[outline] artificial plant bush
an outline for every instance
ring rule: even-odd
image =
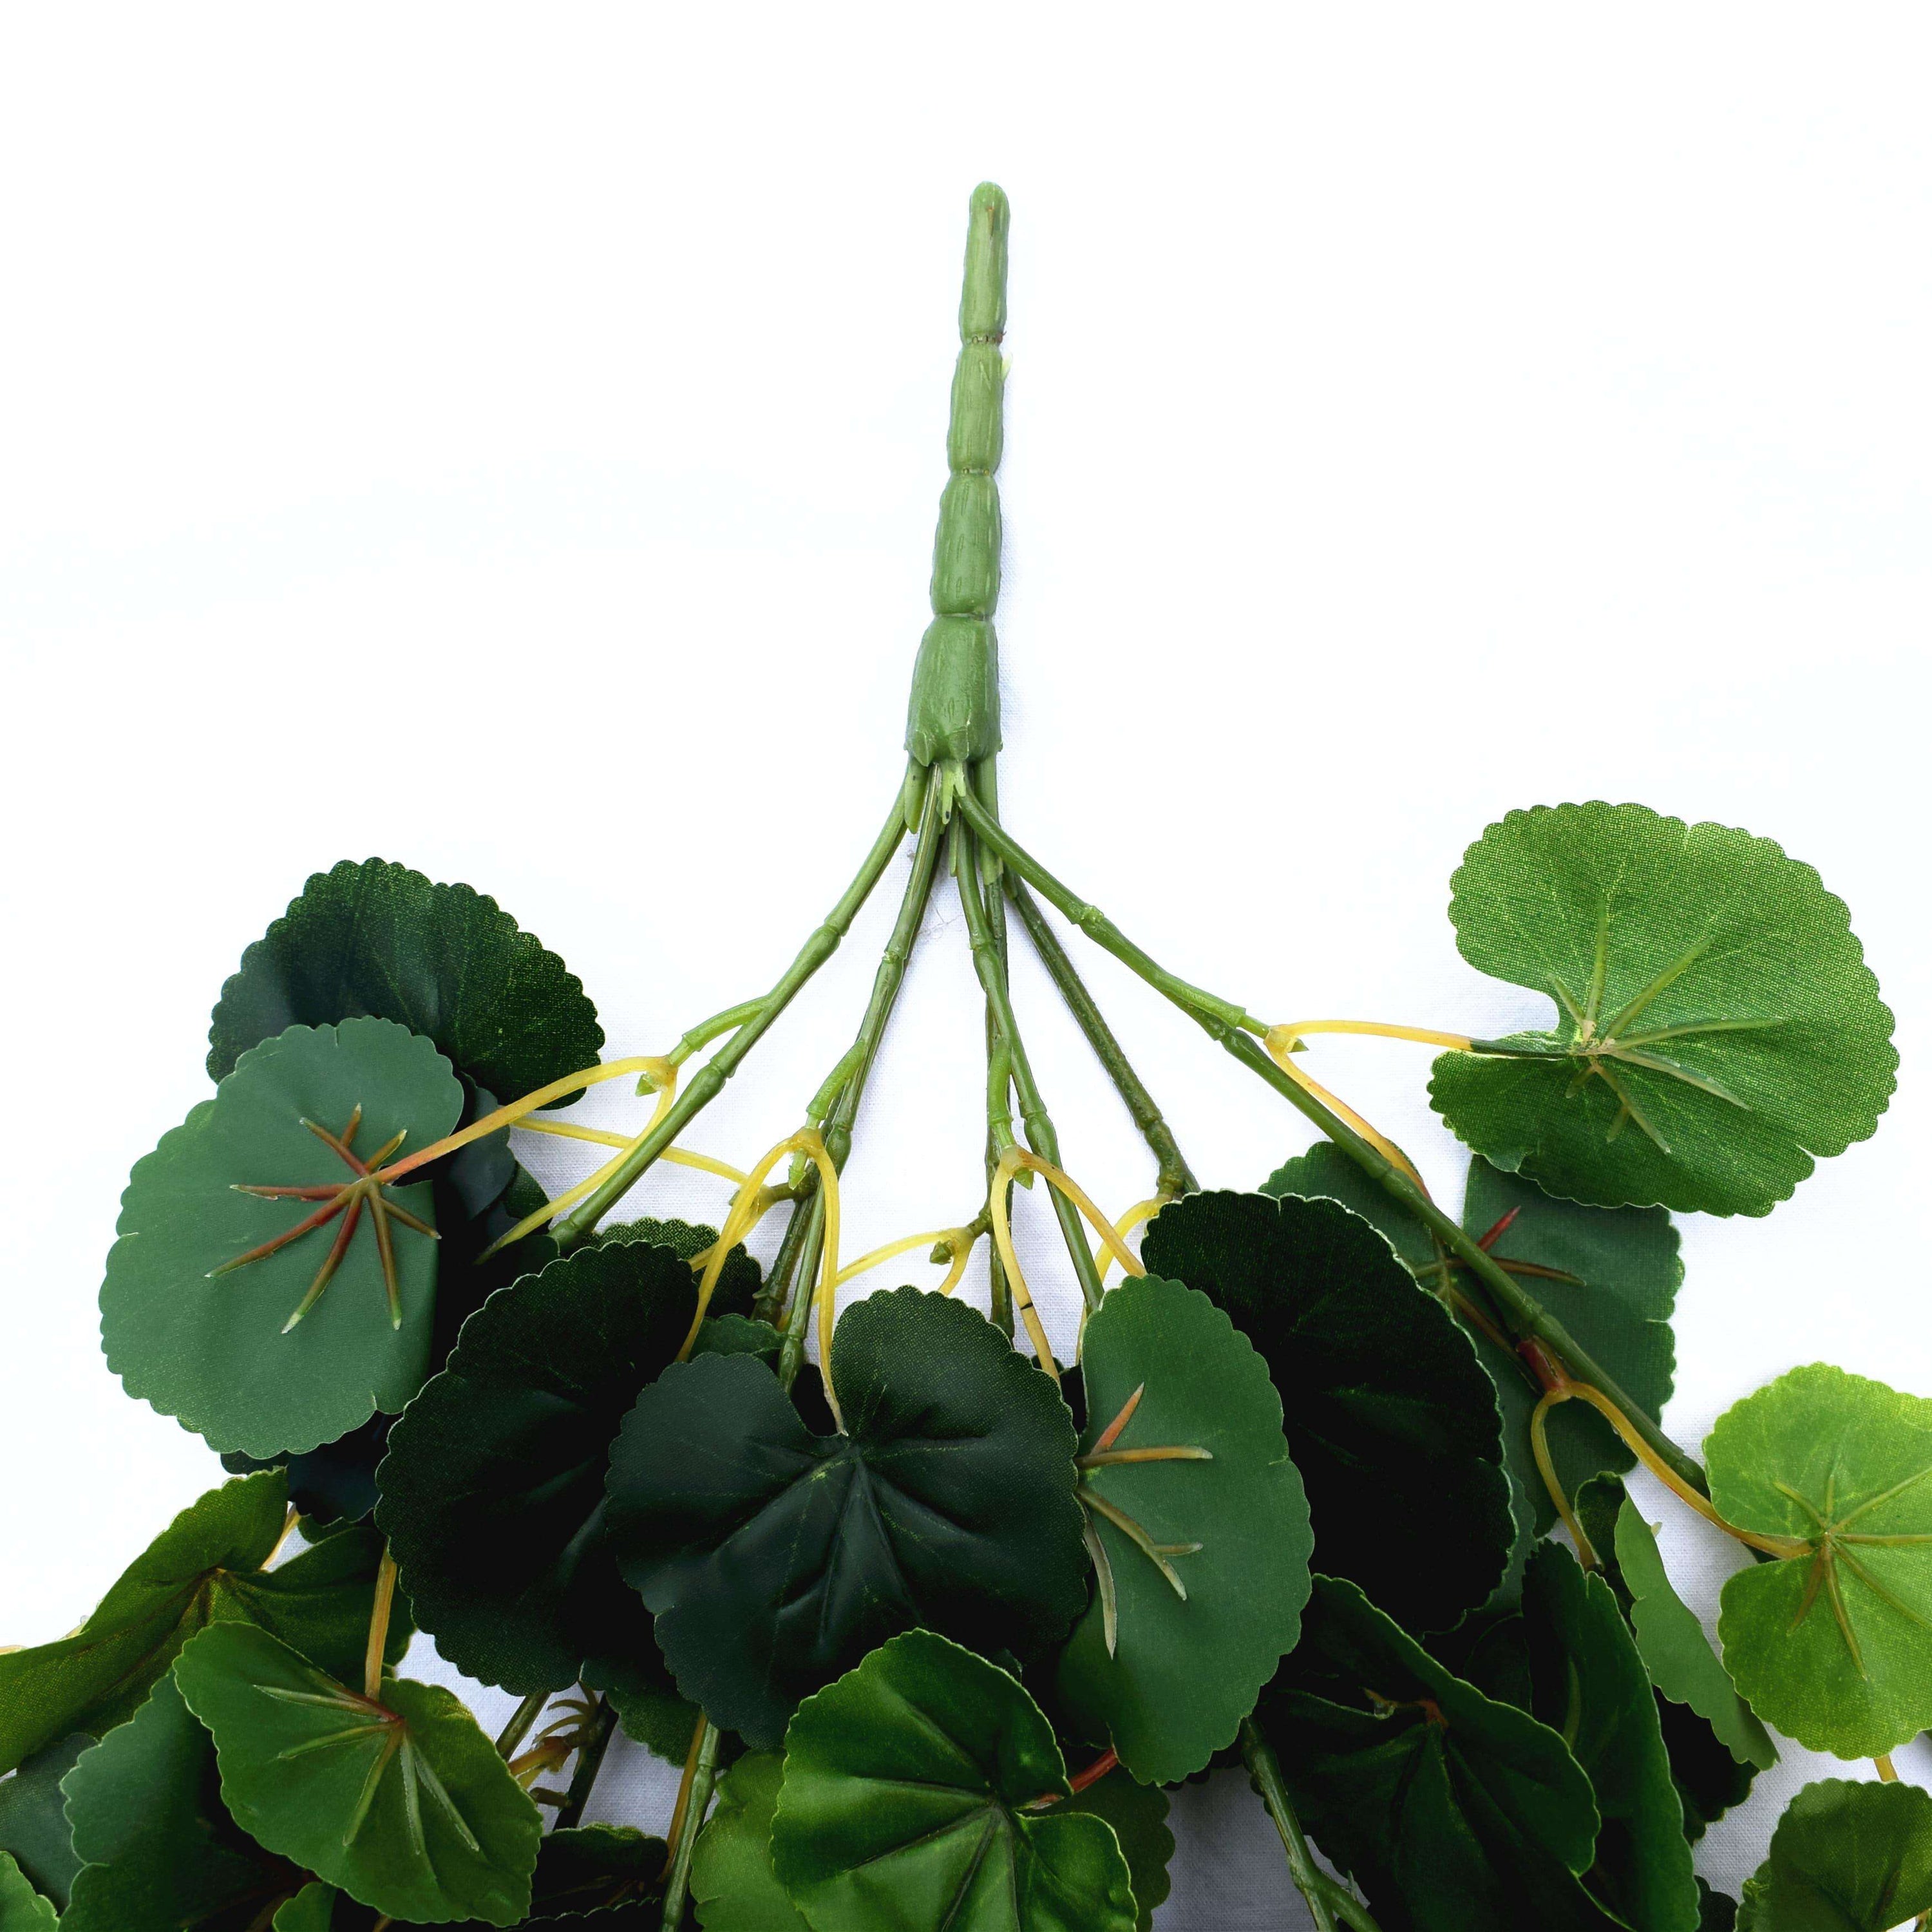
[[[1472,964],[1550,999],[1552,1025],[1494,1040],[1366,1021],[1270,1024],[1160,965],[1020,844],[999,814],[997,637],[1006,206],[990,186],[972,198],[948,465],[901,777],[859,874],[771,988],[701,1019],[662,1053],[610,1059],[580,983],[493,900],[376,859],[316,874],[221,988],[210,1032],[212,1091],[134,1168],[100,1300],[106,1360],[130,1391],[204,1436],[234,1474],[160,1533],[78,1632],[0,1659],[0,1928],[307,1932],[444,1922],[792,1932],[1133,1932],[1168,1894],[1167,1788],[1239,1758],[1280,1836],[1291,1886],[1323,1932],[1885,1928],[1932,1906],[1932,1798],[1905,1786],[1827,1780],[1793,1802],[1740,1906],[1694,1876],[1690,1844],[1776,1757],[1769,1731],[1877,1766],[1932,1720],[1932,1403],[1824,1366],[1799,1369],[1736,1406],[1695,1458],[1662,1430],[1682,1267],[1672,1211],[1762,1214],[1879,1120],[1894,1083],[1892,1023],[1840,901],[1769,840],[1624,804],[1538,806],[1486,830],[1454,876],[1451,920]],[[985,1005],[986,1162],[964,1220],[850,1262],[840,1252],[839,1174],[929,897],[956,890]],[[1318,1130],[1312,1148],[1203,1189],[1039,901],[1166,995]],[[899,866],[904,890],[858,1030],[777,1144],[742,1171],[683,1144],[688,1130]],[[1151,1194],[1112,1221],[1070,1176],[1011,998],[1010,920],[1021,926],[1148,1141]],[[1308,1040],[1340,1030],[1437,1046],[1431,1097],[1472,1154],[1460,1208],[1438,1204],[1402,1151],[1301,1070]],[[1637,1463],[1743,1547],[1712,1647],[1619,1478]],[[1012,1247],[1012,1187],[1040,1180],[1085,1304],[1075,1360],[1056,1359]],[[582,1820],[617,1728],[684,1768],[662,1834]],[[698,1167],[728,1184],[717,1228],[614,1216],[659,1162]],[[413,1624],[466,1673],[521,1700],[494,1740],[451,1694],[396,1674]],[[633,1132],[586,1126],[566,1110],[590,1085],[622,1078],[655,1101]],[[518,1159],[533,1133],[595,1151],[584,1180],[548,1200]],[[852,1279],[919,1250],[944,1277],[839,1304]],[[986,1243],[988,1313],[954,1293]],[[783,1228],[764,1268],[745,1244],[767,1215]]]

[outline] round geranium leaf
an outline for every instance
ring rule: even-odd
[[[423,1381],[430,1343],[437,1267],[431,1188],[424,1183],[384,1186],[378,1157],[430,1144],[452,1128],[462,1107],[462,1087],[431,1042],[387,1020],[364,1019],[319,1028],[297,1027],[248,1053],[220,1087],[133,1169],[100,1295],[103,1342],[109,1364],[133,1394],[204,1436],[213,1448],[262,1458],[310,1450],[358,1429],[374,1411],[398,1412]]]
[[[1166,1208],[1149,1225],[1142,1252],[1149,1270],[1202,1291],[1222,1307],[1265,1358],[1282,1402],[1288,1444],[1306,1490],[1322,1569],[1353,1579],[1390,1612],[1416,1628],[1442,1628],[1486,1598],[1502,1575],[1512,1539],[1508,1485],[1500,1465],[1500,1426],[1494,1390],[1469,1342],[1436,1299],[1424,1292],[1377,1229],[1334,1200],[1218,1192],[1192,1196]]]
[[[523,1694],[564,1688],[577,1680],[584,1659],[655,1652],[649,1616],[615,1568],[603,1535],[608,1447],[640,1390],[678,1355],[696,1308],[692,1267],[667,1246],[629,1244],[586,1248],[496,1293],[464,1325],[455,1349],[394,1426],[379,1475],[378,1525],[388,1537],[418,1624],[436,1638],[440,1653],[469,1676]]]
[[[9,1768],[70,1732],[103,1736],[134,1714],[189,1638],[208,1623],[237,1619],[266,1628],[327,1668],[346,1670],[360,1664],[382,1545],[370,1531],[347,1530],[272,1570],[263,1569],[280,1540],[286,1509],[283,1476],[272,1471],[224,1484],[184,1511],[119,1578],[77,1633],[49,1644],[0,1654],[0,1767]],[[390,1652],[399,1657],[411,1631],[405,1608],[399,1605],[391,1621]]]
[[[718,1804],[698,1839],[691,1867],[691,1892],[704,1932],[807,1932],[806,1922],[772,1871],[770,1836],[785,1765],[776,1752],[753,1752],[740,1759],[720,1783]]]
[[[1049,1723],[1017,1682],[1000,1669],[928,1630],[912,1630],[894,1639],[801,1706],[786,1734],[784,1772],[771,1840],[772,1868],[814,1932],[874,1932],[882,1924],[958,1932],[1132,1932],[1137,1916],[1128,1869],[1112,1828],[1094,1815],[1029,1809],[1041,1799],[1068,1795],[1064,1766]]]
[[[1746,1884],[1736,1922],[1739,1932],[1892,1932],[1932,1907],[1932,1795],[1910,1784],[1826,1780],[1806,1785],[1790,1800],[1774,1831],[1766,1860]]]
[[[208,1072],[221,1081],[248,1049],[296,1024],[319,1027],[363,1016],[390,1019],[430,1040],[470,1080],[501,1096],[519,1096],[597,1061],[604,1036],[578,979],[491,899],[466,885],[436,884],[402,865],[374,859],[314,874],[284,915],[244,952],[238,970],[225,984],[211,1023]]]
[[[1546,1543],[1529,1558],[1525,1576],[1523,1613],[1529,1653],[1534,1714],[1564,1738],[1590,1781],[1600,1820],[1594,1860],[1584,1878],[1585,1888],[1604,1906],[1610,1922],[1656,1932],[1698,1932],[1700,1911],[1690,1850],[1650,1679],[1609,1584],[1585,1573],[1567,1549]]]
[[[1527,1174],[1550,1192],[1582,1202],[1761,1215],[1790,1195],[1815,1162],[1872,1134],[1895,1083],[1892,1024],[1841,902],[1774,842],[1712,823],[1690,825],[1637,806],[1593,803],[1516,811],[1484,832],[1454,876],[1450,914],[1462,955],[1485,974],[1547,994],[1558,1009],[1558,1027],[1444,1054],[1436,1064],[1431,1098],[1452,1130],[1499,1168]]]
[[[1762,1719],[1808,1748],[1851,1759],[1881,1755],[1932,1725],[1932,1405],[1825,1364],[1796,1369],[1735,1406],[1719,1419],[1704,1444],[1713,1505],[1736,1528],[1787,1540],[1794,1553],[1777,1562],[1749,1565],[1728,1580],[1722,1592],[1719,1630],[1725,1664],[1738,1690]]]
[[[183,1696],[214,1736],[224,1801],[253,1838],[377,1911],[410,1923],[480,1918],[499,1927],[515,1924],[529,1912],[541,1830],[538,1811],[470,1715],[448,1690],[403,1680],[386,1680],[380,1702],[347,1689],[262,1631],[231,1624],[206,1630],[183,1651],[175,1670]]]
[[[1139,1932],[1150,1932],[1154,1912],[1168,1898],[1171,1888],[1168,1869],[1174,1850],[1174,1838],[1167,1823],[1169,1806],[1166,1793],[1156,1786],[1140,1784],[1120,1769],[1102,1776],[1054,1808],[1066,1815],[1089,1815],[1104,1821],[1112,1831],[1128,1867]]]
[[[1126,1770],[1146,1784],[1172,1784],[1202,1768],[1228,1744],[1298,1635],[1312,1544],[1306,1500],[1282,1432],[1282,1404],[1264,1362],[1222,1310],[1198,1292],[1150,1275],[1113,1288],[1088,1324],[1081,1352],[1089,1419],[1082,1440],[1081,1495],[1096,1575],[1095,1599],[1061,1657],[1058,1689],[1071,1710],[1108,1736]]]
[[[920,1623],[983,1646],[1033,1654],[1062,1636],[1086,1603],[1086,1569],[1070,1418],[1053,1384],[1015,1353],[1000,1332],[961,1302],[908,1288],[872,1295],[848,1310],[836,1330],[832,1377],[848,1433],[820,1436],[807,1427],[769,1366],[751,1354],[710,1354],[670,1366],[638,1398],[610,1454],[609,1532],[622,1573],[657,1616],[656,1635],[680,1690],[759,1748],[776,1746],[796,1702],[895,1633]]]
[[[81,1757],[63,1784],[76,1853],[83,1862],[62,1922],[68,1932],[180,1932],[180,1928],[248,1926],[272,1910],[275,1900],[293,1894],[302,1882],[299,1870],[255,1841],[231,1820],[218,1796],[213,1742],[169,1676],[161,1678],[141,1709]]]
[[[55,1932],[60,1916],[54,1904],[37,1891],[11,1854],[0,1850],[0,1932]]]
[[[82,1754],[96,1742],[86,1732],[75,1732],[34,1753],[0,1783],[0,1851],[13,1857],[32,1886],[63,1910],[80,1863],[72,1850],[72,1832],[65,1816],[61,1784]]]
[[[1604,1913],[1579,1882],[1594,1859],[1598,1817],[1588,1779],[1557,1733],[1510,1704],[1493,1701],[1435,1660],[1349,1582],[1318,1576],[1300,1644],[1257,1709],[1304,1824],[1328,1857],[1361,1886],[1383,1932],[1470,1932],[1472,1928],[1537,1927],[1540,1932],[1603,1932]]]

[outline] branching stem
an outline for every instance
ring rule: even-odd
[[[1288,1793],[1276,1756],[1252,1717],[1243,1720],[1240,1736],[1242,1752],[1256,1790],[1262,1797],[1280,1837],[1292,1880],[1306,1901],[1316,1932],[1337,1932],[1345,1925],[1354,1932],[1379,1932],[1375,1920],[1364,1905],[1317,1866]]]

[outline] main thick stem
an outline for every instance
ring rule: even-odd
[[[1168,973],[1025,851],[968,793],[961,793],[957,806],[974,831],[1011,868],[1088,935],[1192,1017],[1225,1049],[1288,1100],[1378,1185],[1431,1231],[1447,1249],[1480,1279],[1521,1341],[1534,1338],[1552,1351],[1575,1378],[1593,1386],[1615,1403],[1658,1456],[1700,1492],[1708,1493],[1703,1468],[1670,1438],[1658,1424],[1574,1336],[1456,1221],[1441,1210],[1378,1150],[1274,1063],[1252,1035],[1263,1028],[1242,1009]]]
[[[697,1073],[662,1119],[632,1150],[616,1169],[554,1230],[554,1238],[566,1252],[588,1240],[599,1222],[722,1089],[758,1041],[838,946],[906,835],[902,806],[896,794],[892,812],[854,880],[755,1010]]]
[[[1357,1932],[1378,1932],[1372,1915],[1317,1867],[1287,1791],[1274,1751],[1251,1717],[1244,1720],[1240,1735],[1241,1749],[1256,1791],[1261,1796],[1281,1838],[1292,1878],[1307,1904],[1316,1932],[1336,1932],[1345,1924]]]

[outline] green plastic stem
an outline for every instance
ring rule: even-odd
[[[522,1700],[496,1740],[495,1747],[499,1756],[506,1762],[514,1757],[535,1721],[548,1702],[551,1694],[546,1690],[532,1694]]]
[[[1240,1009],[1171,975],[1030,855],[964,791],[957,799],[957,809],[1007,866],[1095,940],[1192,1016],[1223,1048],[1296,1107],[1387,1192],[1414,1216],[1482,1280],[1513,1328],[1519,1343],[1534,1338],[1552,1352],[1574,1378],[1592,1384],[1618,1408],[1657,1455],[1700,1492],[1708,1494],[1704,1472],[1554,1316],[1451,1217],[1444,1213],[1374,1147],[1278,1066],[1250,1034],[1262,1029]]]
[[[1157,1161],[1156,1192],[1168,1198],[1198,1190],[1198,1185],[1163,1116],[1039,907],[1017,878],[1007,880],[1007,893],[1026,928],[1037,956]]]
[[[565,1802],[558,1810],[554,1828],[568,1828],[577,1825],[592,1791],[616,1726],[615,1714],[608,1697],[599,1697],[591,1724],[591,1730],[580,1748]]]
[[[659,1922],[666,1932],[676,1932],[684,1918],[692,1858],[712,1793],[722,1738],[720,1730],[706,1717],[700,1717],[701,1730],[690,1789],[668,1870]]]
[[[754,998],[718,1012],[686,1031],[665,1057],[675,1066],[681,1066],[694,1054],[724,1033],[734,1030],[756,1015],[764,1001]]]
[[[552,1231],[562,1250],[567,1252],[587,1241],[599,1222],[722,1089],[761,1036],[838,946],[905,836],[901,803],[896,795],[890,814],[858,873],[823,923],[812,933],[776,984],[712,1057],[697,1072],[661,1121],[628,1154],[614,1172]]]
[[[1378,1932],[1376,1922],[1364,1907],[1318,1867],[1288,1794],[1275,1753],[1251,1717],[1243,1720],[1240,1736],[1241,1750],[1255,1788],[1262,1800],[1281,1838],[1292,1879],[1309,1906],[1315,1932],[1338,1932],[1342,1924],[1357,1932]]]
[[[988,1204],[994,1174],[1000,1155],[1012,1140],[1010,1100],[1012,1058],[1004,1042],[993,1002],[986,1002],[984,1028],[986,1054],[988,1126],[985,1154]],[[1013,1336],[1015,1317],[1010,1284],[996,1245],[988,1243],[989,1314],[992,1319],[1010,1339]],[[1002,980],[1010,982],[1008,940],[1001,882],[1004,875],[996,860],[989,859],[987,909]],[[993,753],[973,767],[969,778],[988,812],[997,818],[998,812],[998,757]]]
[[[1057,1167],[1064,1166],[1056,1131],[1035,1079],[1010,1002],[1010,992],[982,896],[977,850],[956,817],[952,822],[951,863],[964,907],[975,969],[1010,1058],[1013,1088],[1018,1097],[1028,1144],[1033,1152]],[[1058,1187],[1050,1190],[1052,1204],[1088,1312],[1100,1307],[1102,1292],[1099,1270],[1088,1244],[1085,1224],[1078,1208]]]

